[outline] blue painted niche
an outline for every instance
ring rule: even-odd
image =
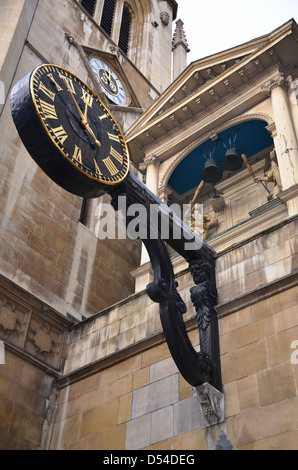
[[[229,149],[230,139],[233,144],[236,134],[237,136],[236,143],[236,147],[239,154],[244,153],[250,158],[257,153],[273,145],[273,140],[270,134],[266,128],[268,124],[261,120],[250,120],[227,129],[219,134],[218,142],[214,154],[213,151],[216,143],[210,139],[202,144],[185,157],[181,163],[176,167],[171,176],[168,183],[171,188],[177,193],[181,195],[198,186],[201,181],[201,172],[205,165],[206,159],[212,157],[217,163],[220,168],[224,171],[221,162],[225,155],[226,149],[221,142],[223,142]]]

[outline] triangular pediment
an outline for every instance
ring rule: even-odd
[[[147,138],[139,139],[139,144],[146,145],[155,139],[171,131],[175,127],[181,125],[191,117],[203,110],[212,109],[215,103],[227,98],[229,95],[237,93],[239,89],[256,79],[284,55],[286,61],[293,60],[290,56],[286,57],[290,50],[293,56],[297,41],[297,23],[291,20],[271,33],[230,49],[193,62],[183,71],[133,126],[129,130],[126,137],[130,142],[141,134]],[[295,47],[288,47],[293,45],[295,41]]]

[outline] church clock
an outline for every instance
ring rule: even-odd
[[[91,58],[90,63],[91,67],[97,79],[104,94],[114,103],[120,106],[125,106],[127,99],[125,89],[123,84],[121,80],[115,71],[106,63],[104,61],[97,58]]]
[[[26,77],[14,86],[11,96],[11,104],[12,116],[20,136],[29,153],[50,178],[63,188],[72,193],[85,198],[97,197],[107,191],[110,186],[116,185],[125,179],[129,171],[129,159],[127,146],[119,126],[111,114],[93,91],[75,75],[58,66],[50,65],[41,65],[35,69]]]

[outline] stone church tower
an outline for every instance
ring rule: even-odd
[[[298,398],[297,321],[298,114],[297,87],[298,27],[294,19],[259,38],[187,65],[188,42],[176,0],[1,0],[0,94],[0,449],[97,450],[137,450],[190,452],[225,447],[239,449],[297,449]],[[219,350],[216,358],[211,356],[210,365],[218,360],[222,386],[215,390],[207,380],[200,384],[188,380],[182,365],[176,363],[160,316],[161,306],[147,295],[146,287],[152,280],[152,266],[140,240],[114,237],[103,229],[106,203],[110,205],[110,195],[88,201],[66,192],[47,177],[28,154],[13,124],[10,106],[11,89],[40,64],[55,64],[75,74],[96,92],[122,128],[131,158],[131,173],[146,185],[156,199],[179,213],[180,207],[201,208],[203,223],[191,225],[206,252],[215,257],[215,273],[200,284],[188,260],[168,245],[167,252],[177,285],[178,339],[185,339],[190,353],[199,362],[211,319],[208,309],[204,319],[191,291],[212,284]],[[100,79],[99,68],[119,82],[119,93],[113,95]]]

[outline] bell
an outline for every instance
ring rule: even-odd
[[[216,161],[211,159],[210,159],[206,161],[205,166],[201,173],[202,180],[206,182],[207,183],[215,184],[219,182],[222,178],[222,171],[217,165]]]
[[[229,171],[235,171],[239,169],[243,166],[243,160],[235,148],[231,148],[226,151],[226,154],[223,160],[222,159],[222,164],[225,169]]]

